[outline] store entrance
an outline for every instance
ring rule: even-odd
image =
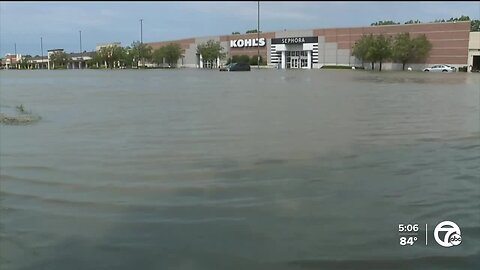
[[[288,69],[309,68],[308,65],[308,51],[287,51],[285,52],[286,60],[286,68]]]
[[[480,56],[473,56],[473,61],[471,71],[474,72],[480,72]]]
[[[295,68],[299,68],[299,57],[291,57],[290,66],[290,68],[295,69]]]

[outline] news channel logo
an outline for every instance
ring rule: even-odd
[[[441,246],[448,248],[460,245],[462,241],[461,232],[459,226],[455,223],[451,221],[443,221],[436,226],[434,232],[434,237],[437,243]],[[442,239],[440,236],[440,233],[445,233],[445,234]]]

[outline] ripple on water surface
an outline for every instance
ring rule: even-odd
[[[247,73],[231,73],[190,70],[148,70],[144,71],[119,71],[43,72],[9,72],[2,74],[0,108],[22,104],[43,116],[42,121],[32,126],[3,126],[0,130],[0,269],[154,269],[348,269],[478,269],[479,246],[480,142],[480,79],[476,74],[372,73],[360,71],[305,71],[253,70]],[[448,251],[430,242],[428,246],[417,244],[409,249],[398,245],[397,224],[408,222],[433,225],[443,220],[453,220],[461,227],[464,243]]]

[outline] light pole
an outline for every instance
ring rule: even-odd
[[[43,60],[44,56],[43,51],[43,37],[40,38],[41,44],[41,60],[40,69],[43,69]]]
[[[16,69],[18,65],[17,62],[18,64],[17,54],[16,43],[14,43],[14,47],[15,59],[15,65]]]
[[[81,69],[82,67],[83,56],[82,45],[82,38],[81,34],[82,32],[83,31],[79,30],[79,37],[80,53],[80,59],[78,63],[78,68]],[[72,64],[74,65],[74,61]]]
[[[82,50],[82,32],[83,31],[79,30],[79,37],[80,51],[81,55],[83,51]]]
[[[141,40],[140,52],[142,67],[144,67],[144,60],[142,51],[143,47],[143,19],[140,19],[140,42]]]
[[[260,55],[259,50],[260,52],[260,45],[259,47],[260,37],[260,29],[259,25],[260,11],[260,4],[258,0],[257,2],[257,67],[259,70]]]
[[[143,19],[140,19],[140,39],[142,45],[143,43]]]

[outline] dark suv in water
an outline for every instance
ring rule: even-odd
[[[231,63],[225,67],[220,69],[220,71],[250,71],[251,69],[250,65],[249,64],[237,63]]]

